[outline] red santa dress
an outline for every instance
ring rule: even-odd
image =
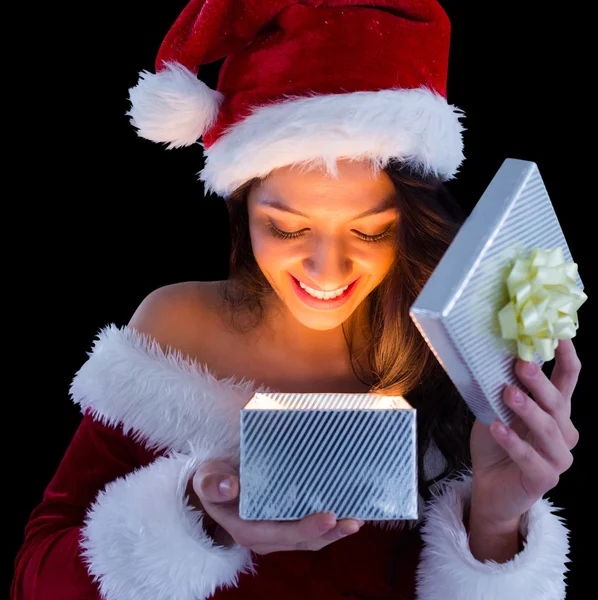
[[[175,351],[163,350],[156,341],[128,327],[111,324],[100,331],[87,360],[72,380],[71,397],[85,413],[59,467],[26,527],[24,544],[18,553],[11,600],[201,600],[212,597],[216,600],[416,600],[564,600],[569,532],[549,501],[542,498],[523,517],[521,526],[522,550],[511,560],[503,564],[478,562],[470,552],[463,516],[470,498],[471,480],[468,472],[439,486],[431,501],[421,505],[419,522],[367,522],[359,532],[317,551],[276,552],[262,557],[239,545],[226,549],[215,545],[202,527],[202,514],[190,506],[185,495],[188,480],[203,459],[239,455],[239,411],[256,391],[266,391],[248,380],[215,378],[206,366],[191,362]],[[428,476],[440,471],[443,463],[437,450],[430,450],[424,460]]]

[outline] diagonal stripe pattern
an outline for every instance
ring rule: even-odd
[[[531,162],[507,159],[460,230],[411,308],[411,316],[420,332],[474,414],[481,421],[489,425],[497,417],[510,426],[516,415],[503,401],[503,392],[506,385],[514,385],[527,392],[514,373],[515,341],[502,339],[497,314],[509,299],[502,275],[520,253],[527,256],[533,247],[548,249],[560,247],[566,261],[573,261],[567,242],[537,165]],[[577,274],[577,286],[583,289],[582,281]]]
[[[295,520],[315,512],[333,511],[339,519],[348,517],[371,520],[417,519],[417,505],[416,411],[412,409],[373,408],[380,397],[375,394],[267,394],[268,398],[278,404],[280,408],[250,409],[251,402],[241,412],[240,517],[250,520]]]

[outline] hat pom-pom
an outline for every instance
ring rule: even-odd
[[[210,88],[188,69],[179,63],[164,63],[164,69],[155,74],[144,71],[140,73],[138,84],[129,90],[129,99],[132,107],[126,114],[131,117],[131,124],[138,129],[138,134],[142,137],[155,142],[164,142],[169,144],[168,149],[194,144],[216,120],[220,105],[224,97],[221,93]]]

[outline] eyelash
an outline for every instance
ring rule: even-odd
[[[275,237],[286,240],[295,239],[303,235],[302,231],[296,232],[285,232],[280,230],[270,221],[267,222],[267,227]],[[364,241],[370,243],[380,242],[390,237],[392,225],[382,233],[372,236],[356,232],[359,238]]]

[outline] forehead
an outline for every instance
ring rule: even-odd
[[[363,212],[370,208],[384,204],[392,205],[397,190],[384,170],[375,171],[368,162],[338,161],[338,176],[331,175],[322,167],[315,167],[308,169],[296,165],[275,170],[267,177],[252,188],[249,197],[250,203],[257,206],[265,206],[280,203],[301,212],[310,214],[345,211],[351,214]]]

